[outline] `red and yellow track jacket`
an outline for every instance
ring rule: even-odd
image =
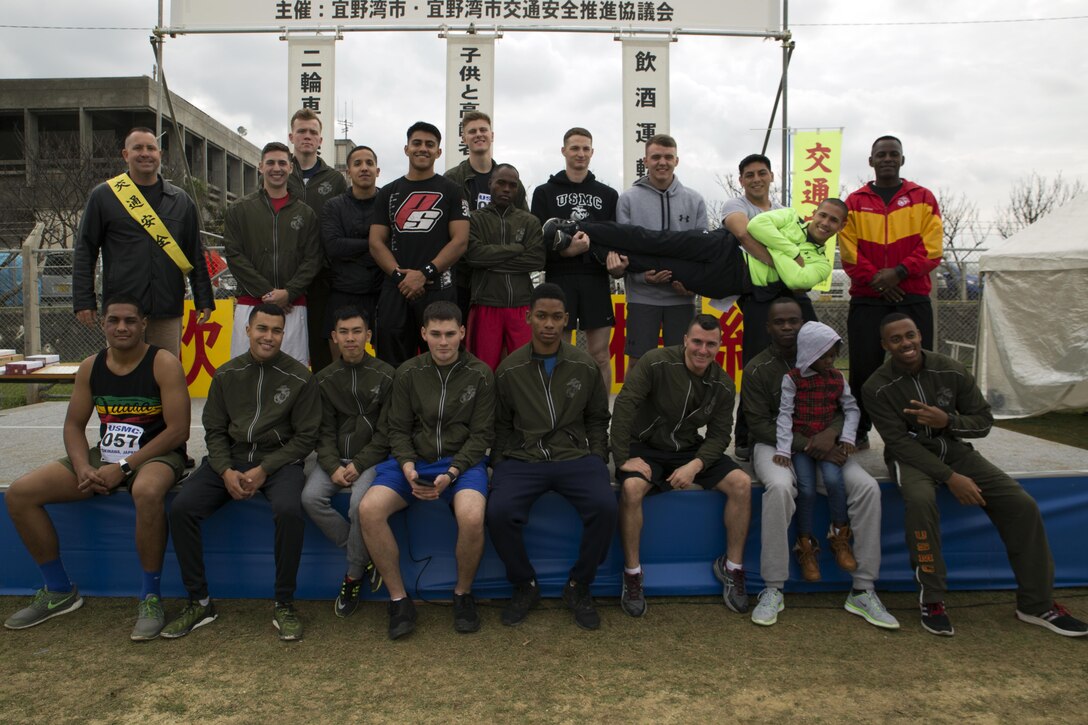
[[[874,276],[881,268],[892,268],[903,265],[909,275],[899,285],[905,294],[929,296],[931,290],[930,273],[940,263],[943,253],[943,226],[936,198],[928,189],[904,179],[902,185],[887,207],[879,195],[866,185],[850,194],[846,201],[848,209],[846,225],[838,237],[841,261],[852,282],[850,292],[851,297],[879,298],[880,294],[868,285]]]

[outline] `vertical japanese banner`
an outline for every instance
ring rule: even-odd
[[[186,300],[182,320],[182,336],[181,359],[189,391],[191,397],[206,397],[214,371],[230,359],[230,345],[232,330],[234,307],[234,299],[218,299],[210,320],[198,325],[196,312],[192,300]]]
[[[839,181],[842,141],[842,130],[799,131],[793,134],[793,169],[791,206],[806,220],[811,218],[819,204],[826,199],[839,196]],[[834,264],[836,241],[833,237],[824,248],[830,262]],[[831,276],[812,289],[825,292],[830,289]]]
[[[451,168],[468,156],[468,150],[461,140],[461,127],[463,116],[470,111],[483,111],[494,119],[494,36],[482,36],[478,34],[451,34],[447,35],[447,64],[445,142],[446,168]]]
[[[655,135],[669,133],[669,40],[649,40],[638,38],[622,38],[623,68],[622,82],[623,94],[622,107],[623,139],[623,188],[628,188],[639,178],[645,175],[644,160],[646,142]]]
[[[312,110],[320,117],[322,128],[322,156],[330,166],[335,166],[335,37],[315,35],[313,36],[288,36],[288,120],[297,111],[304,108]]]

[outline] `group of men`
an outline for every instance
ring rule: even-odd
[[[76,314],[90,324],[98,309],[87,267],[104,255],[102,324],[109,346],[81,364],[63,433],[67,457],[21,477],[5,495],[9,514],[46,582],[31,604],[5,620],[17,630],[77,609],[83,601],[65,570],[45,504],[86,499],[127,484],[136,506],[136,544],[143,575],[133,640],[180,637],[217,619],[204,571],[201,523],[229,501],[264,495],[275,518],[275,626],[282,640],[301,639],[304,627],[293,602],[306,513],[347,556],[334,607],[338,617],[354,612],[364,586],[389,592],[389,637],[413,632],[417,614],[403,581],[390,516],[416,502],[441,500],[451,505],[458,527],[452,624],[463,634],[481,627],[472,588],[488,531],[513,586],[502,624],[519,625],[540,599],[540,587],[522,536],[534,501],[550,490],[572,503],[584,525],[580,548],[562,595],[577,625],[590,630],[601,624],[589,589],[619,527],[624,559],[621,607],[632,617],[647,611],[639,552],[643,499],[661,491],[699,487],[725,494],[726,551],[710,564],[728,608],[765,627],[776,623],[789,570],[788,533],[796,492],[792,471],[772,464],[782,376],[795,364],[797,331],[814,314],[803,293],[831,271],[822,246],[837,233],[851,280],[851,380],[886,444],[886,459],[907,505],[908,544],[921,588],[921,624],[935,634],[951,635],[934,491],[945,483],[962,503],[985,506],[1005,541],[1019,586],[1017,617],[1070,637],[1088,630],[1051,598],[1053,566],[1038,508],[1022,488],[960,440],[989,432],[990,410],[964,367],[933,351],[928,276],[940,257],[940,217],[932,193],[898,176],[904,158],[898,138],[878,138],[870,159],[877,179],[847,199],[822,202],[808,223],[770,201],[771,162],[755,154],[739,164],[744,196],[727,206],[722,230],[707,232],[703,200],[676,180],[676,141],[657,135],[646,147],[647,175],[621,196],[592,177],[592,135],[576,127],[563,138],[566,169],[535,190],[530,214],[516,169],[492,162],[490,118],[466,115],[463,135],[471,157],[441,178],[432,171],[442,141],[437,128],[420,121],[407,131],[408,174],[379,189],[377,157],[361,146],[348,157],[350,188],[317,157],[321,121],[301,111],[290,120],[295,154],[274,141],[261,152],[262,188],[228,210],[225,247],[239,287],[231,360],[214,375],[203,415],[208,454],[165,512],[166,493],[183,475],[190,406],[177,354],[181,292],[187,274],[202,317],[212,306],[190,199],[159,176],[155,135],[136,128],[124,140],[128,171],[92,192],[78,245]],[[750,515],[751,479],[726,453],[733,424],[735,386],[715,360],[722,338],[717,318],[695,313],[692,297],[713,290],[739,293],[746,320],[743,431],[763,493],[760,573],[766,586],[750,608],[743,562]],[[794,448],[843,465],[857,564],[845,609],[879,628],[900,627],[874,591],[880,564],[880,495],[877,481],[837,446],[835,423],[820,435],[794,437]],[[628,339],[633,368],[609,413],[608,334],[612,320],[607,274],[628,276],[638,333]],[[159,589],[168,521],[189,600],[167,623]],[[574,323],[587,332],[588,352],[569,345],[564,332]],[[100,414],[100,442],[89,447],[84,430],[93,408]],[[352,490],[348,518],[335,511],[332,498],[342,489]],[[127,266],[143,255],[152,274],[136,278]],[[549,282],[534,287],[528,275],[543,264]],[[621,490],[619,502],[610,485],[609,455]],[[302,462],[316,449],[317,463],[306,476]],[[365,352],[373,334],[378,358]]]

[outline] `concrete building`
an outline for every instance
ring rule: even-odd
[[[137,125],[155,129],[160,92],[156,81],[146,76],[108,78],[0,79],[0,218],[0,241],[12,244],[20,232],[21,221],[30,219],[26,193],[13,193],[17,188],[28,189],[53,174],[72,174],[77,171],[91,180],[101,181],[123,170],[120,154],[126,132]],[[173,106],[182,134],[175,133],[166,98],[162,97],[163,133],[161,140],[164,174],[180,185],[185,167],[182,159],[187,160],[193,176],[206,185],[208,202],[222,207],[256,189],[260,149],[186,100],[172,93]],[[81,158],[72,158],[77,147]]]

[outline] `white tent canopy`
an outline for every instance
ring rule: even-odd
[[[1003,244],[980,258],[980,271],[986,276],[981,305],[978,345],[978,382],[997,418],[1015,418],[1059,410],[1088,408],[1088,194],[1082,194],[1042,219],[1007,239]]]

